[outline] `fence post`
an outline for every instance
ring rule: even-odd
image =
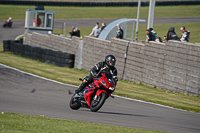
[[[78,59],[77,68],[80,69],[81,69],[82,60],[82,56],[83,44],[83,40],[81,38],[79,41],[79,48]]]
[[[128,42],[125,55],[124,56],[124,66],[122,74],[122,81],[124,78],[125,70],[126,66],[126,62],[127,58],[128,50],[130,42]]]
[[[155,4],[155,0],[150,0],[149,9],[148,20],[148,24],[147,29],[152,28],[153,28],[154,20],[154,16]]]
[[[141,0],[138,0],[138,6],[137,17],[137,21],[136,30],[136,34],[135,41],[138,42],[138,37],[139,25],[140,11],[141,4]]]
[[[64,36],[66,35],[65,31],[66,25],[65,21],[64,23],[63,21],[63,28],[62,28]]]

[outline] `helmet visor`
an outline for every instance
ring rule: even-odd
[[[111,66],[115,66],[115,61],[109,61],[109,65]]]

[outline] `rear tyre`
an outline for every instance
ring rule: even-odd
[[[73,97],[77,94],[75,93],[72,97],[70,101],[70,108],[74,110],[78,110],[81,106],[80,102],[79,102],[78,98]]]
[[[97,96],[94,97],[91,103],[90,110],[93,112],[95,112],[99,110],[102,106],[107,98],[107,94],[104,92],[102,92],[99,96],[95,97]]]

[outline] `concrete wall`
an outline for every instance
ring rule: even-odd
[[[128,50],[127,62],[125,72],[125,79],[135,82],[141,82],[145,84],[150,85],[155,87],[164,88],[164,89],[187,94],[187,93],[200,95],[200,45],[187,43],[183,43],[176,41],[170,41],[165,44],[161,43],[151,42],[147,44],[140,44],[132,42],[130,44]]]
[[[103,40],[97,38],[89,37],[83,37],[82,64],[81,68],[89,71],[94,65],[100,61],[104,60],[105,56],[109,54],[115,55],[117,60],[116,65],[117,70],[118,68],[118,77],[121,79],[125,79],[134,82],[143,83],[148,85],[186,94],[187,93],[191,94],[200,95],[200,45],[198,44],[183,43],[176,41],[170,41],[163,43],[152,42],[145,44],[116,39],[111,39],[111,41]],[[60,51],[66,52],[71,54],[75,54],[75,67],[77,68],[78,59],[79,53],[79,45],[80,41],[79,38],[73,37],[72,39],[55,35],[43,35],[35,33],[30,34],[26,34],[24,42],[26,44],[33,45]]]
[[[165,50],[166,52],[164,66],[164,71],[163,82],[164,88],[171,90],[174,90],[183,93],[200,94],[200,45],[192,44],[188,43],[174,42],[171,41],[166,45]]]
[[[124,61],[124,56],[127,50],[127,45],[128,47],[129,42],[124,40],[112,39],[111,41],[103,40],[97,38],[89,37],[84,37],[83,44],[83,49],[82,68],[86,70],[90,70],[94,65],[101,61],[103,61],[105,60],[105,56],[109,54],[113,54],[116,58],[117,59],[116,66],[118,70],[118,77],[122,79],[122,75],[124,67],[125,59]]]

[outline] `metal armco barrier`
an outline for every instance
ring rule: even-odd
[[[1,4],[21,5],[35,5],[52,6],[85,6],[89,7],[96,6],[138,6],[138,2],[135,1],[131,2],[63,2],[55,1],[57,2],[49,1],[25,1],[7,0],[1,0],[0,3]],[[186,1],[156,1],[156,6],[160,6],[177,5],[198,5],[200,4],[200,0],[190,0]],[[149,2],[147,1],[143,1],[142,3],[141,1],[141,6],[149,6]]]
[[[4,52],[11,51],[12,54],[19,55],[23,57],[32,59],[37,60],[38,60],[45,63],[54,65],[62,67],[66,67],[73,68],[74,66],[75,55],[73,54],[64,53],[60,51],[55,51],[43,48],[26,45],[19,43],[21,41],[4,40],[3,42]]]

